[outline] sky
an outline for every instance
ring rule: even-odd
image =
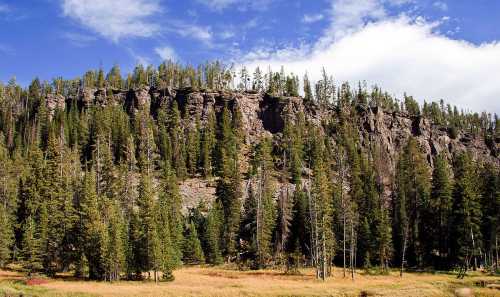
[[[319,79],[322,67],[334,77],[337,84],[347,81],[356,84],[361,80],[369,86],[377,85],[400,99],[405,92],[421,102],[442,100],[472,111],[500,112],[500,1],[494,0],[181,0],[0,0],[0,81],[6,82],[14,76],[21,85],[28,85],[35,76],[47,80],[60,76],[71,78],[81,76],[85,71],[101,67],[108,69],[118,63],[124,72],[132,71],[137,63],[157,65],[168,58],[184,64],[196,64],[217,59],[237,66],[271,68],[277,72],[283,65],[287,71],[301,76],[306,73],[314,81]]]

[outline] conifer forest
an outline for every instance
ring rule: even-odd
[[[442,101],[419,104],[413,97],[395,98],[378,87],[362,83],[337,85],[325,70],[317,83],[281,70],[235,68],[219,62],[208,63],[195,67],[166,62],[156,67],[138,65],[131,74],[122,73],[118,65],[109,70],[91,70],[76,79],[56,78],[51,81],[35,80],[23,87],[13,79],[0,86],[0,267],[17,264],[28,277],[69,273],[79,278],[101,281],[134,280],[175,281],[175,270],[188,265],[227,265],[240,270],[277,269],[292,274],[303,268],[314,268],[316,278],[324,280],[332,276],[332,269],[340,270],[345,277],[356,279],[357,269],[366,269],[382,274],[394,268],[402,275],[409,271],[455,271],[459,278],[474,270],[499,272],[500,218],[500,119],[496,114],[471,112]]]

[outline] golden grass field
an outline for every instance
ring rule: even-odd
[[[205,267],[186,267],[175,271],[175,281],[156,284],[149,281],[138,282],[124,281],[112,283],[76,280],[62,276],[55,279],[47,279],[43,284],[35,286],[26,286],[23,275],[16,272],[0,271],[0,296],[84,296],[101,296],[105,297],[132,296],[148,297],[157,296],[210,296],[225,297],[248,296],[377,296],[402,296],[406,297],[441,296],[454,296],[457,289],[470,287],[476,296],[500,296],[500,290],[496,289],[479,287],[474,284],[480,281],[495,282],[500,283],[500,278],[479,273],[473,273],[462,280],[457,280],[454,274],[407,273],[402,279],[395,270],[389,275],[369,275],[357,274],[355,281],[343,278],[341,269],[335,269],[333,277],[324,282],[315,280],[312,270],[303,270],[301,275],[285,275],[279,271],[268,270],[254,271],[238,271],[221,268]]]

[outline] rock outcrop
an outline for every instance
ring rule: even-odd
[[[56,110],[65,110],[66,103],[66,99],[64,96],[57,94],[48,94],[45,99],[47,111],[50,119],[54,116]]]
[[[233,111],[237,109],[241,112],[246,146],[242,151],[244,171],[247,167],[249,146],[258,142],[263,135],[276,135],[283,131],[286,119],[294,121],[300,112],[306,119],[318,125],[326,121],[338,119],[334,109],[319,106],[313,102],[305,102],[301,97],[277,97],[266,94],[250,92],[216,91],[207,90],[197,91],[188,88],[175,90],[169,89],[158,89],[145,87],[126,91],[116,90],[106,93],[105,90],[84,89],[78,98],[80,107],[87,107],[93,104],[103,105],[122,105],[128,112],[133,113],[143,109],[150,110],[153,115],[160,108],[170,108],[174,100],[178,104],[185,127],[195,124],[198,119],[202,125],[206,122],[210,110],[214,110],[219,118],[225,105]],[[495,139],[489,145],[482,138],[460,130],[455,137],[451,137],[447,128],[434,124],[427,118],[412,116],[404,112],[388,112],[378,107],[360,106],[356,109],[358,120],[353,124],[358,126],[359,139],[363,148],[377,147],[382,158],[384,167],[382,181],[390,188],[395,166],[400,153],[410,137],[414,136],[427,156],[428,163],[433,167],[433,156],[443,153],[451,160],[455,154],[465,151],[471,152],[474,159],[499,165],[500,139]],[[208,200],[214,195],[213,185],[200,180],[187,180],[181,187],[183,196],[190,201],[190,206],[195,206],[197,201],[196,197],[203,197],[197,200]],[[47,97],[47,107],[52,114],[56,108],[64,108],[64,96],[53,95]]]

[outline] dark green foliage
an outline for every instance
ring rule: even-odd
[[[206,228],[204,234],[204,240],[206,243],[206,249],[205,253],[206,257],[208,263],[215,264],[219,264],[223,262],[222,253],[222,244],[223,216],[223,211],[221,203],[218,201],[216,201],[209,210],[206,221]]]
[[[500,216],[498,215],[500,212],[500,169],[496,168],[490,164],[486,164],[482,170],[481,174],[482,186],[481,208],[483,213],[482,219],[481,230],[483,237],[484,247],[486,254],[485,266],[489,266],[493,269],[498,269],[498,264],[495,265],[495,260],[498,242],[498,238],[500,234]]]
[[[469,155],[464,153],[457,157],[454,165],[455,181],[455,186],[453,192],[453,223],[451,233],[452,238],[451,249],[451,255],[453,263],[460,266],[472,264],[477,268],[477,258],[479,255],[479,247],[481,246],[482,238],[480,230],[482,217],[482,211],[480,201],[480,193],[478,187],[477,175],[475,168]]]
[[[201,245],[200,238],[199,240],[197,229],[194,223],[192,221],[188,226],[186,233],[184,237],[184,242],[182,252],[183,250],[183,262],[187,264],[199,264],[204,263],[205,259]]]
[[[23,267],[28,273],[30,275],[35,272],[39,271],[43,268],[42,263],[42,244],[40,234],[37,229],[35,221],[32,217],[28,217],[26,221],[23,225],[22,251],[21,251]]]
[[[256,155],[254,156],[253,163],[256,181],[255,190],[251,191],[248,196],[248,200],[245,206],[247,226],[250,226],[250,245],[253,249],[253,252],[256,256],[256,267],[264,267],[271,258],[273,245],[272,240],[273,233],[276,221],[276,208],[274,204],[274,184],[272,178],[272,174],[274,168],[271,153],[271,144],[270,139],[264,138],[261,141],[256,150]]]
[[[11,218],[9,214],[3,204],[0,204],[0,267],[4,267],[7,262],[11,259],[11,252],[13,243],[14,236],[13,227],[11,224]]]
[[[424,220],[429,206],[430,186],[430,170],[418,144],[415,139],[410,138],[400,158],[397,166],[396,187],[395,196],[393,200],[393,236],[395,243],[395,251],[397,255],[403,255],[403,250],[405,250],[407,262],[411,266],[423,267],[424,263],[424,253],[429,234],[426,230],[427,223]]]
[[[237,232],[239,228],[240,222],[241,203],[239,198],[242,196],[241,187],[241,177],[239,165],[239,148],[238,141],[233,128],[233,122],[231,119],[231,113],[226,105],[223,111],[218,145],[219,169],[220,180],[217,185],[217,196],[223,208],[224,216],[223,230],[222,237],[225,243],[225,247],[224,254],[228,257],[235,256],[237,245]]]
[[[203,175],[207,178],[211,177],[213,173],[214,151],[216,143],[216,120],[214,111],[211,108],[207,117],[207,123],[204,128],[202,133],[201,148],[201,160],[203,171]]]
[[[434,164],[434,170],[432,176],[432,185],[431,196],[429,204],[428,219],[430,223],[427,231],[434,235],[431,240],[432,244],[428,244],[427,253],[431,252],[431,250],[436,250],[438,259],[434,266],[439,269],[445,269],[449,259],[450,250],[451,214],[453,203],[452,194],[453,186],[451,181],[449,165],[445,157],[439,154],[435,159]]]
[[[304,102],[297,99],[300,79],[282,69],[278,72],[255,70],[252,78],[249,69],[236,69],[217,62],[191,67],[167,61],[157,67],[137,65],[132,74],[122,74],[117,64],[107,73],[102,69],[88,71],[80,78],[69,80],[58,77],[49,82],[36,79],[24,90],[13,78],[5,85],[0,83],[0,266],[20,262],[28,273],[54,274],[73,270],[76,276],[99,280],[138,279],[162,272],[165,280],[173,280],[173,270],[182,264],[236,262],[256,267],[315,265],[320,278],[330,275],[330,265],[343,263],[344,247],[352,268],[379,265],[385,272],[389,264],[401,264],[404,249],[406,267],[447,269],[460,266],[481,266],[497,269],[499,222],[500,176],[495,159],[500,135],[500,120],[485,113],[466,113],[442,102],[424,103],[422,109],[410,95],[401,102],[376,86],[369,90],[363,82],[353,89],[347,82],[337,87],[325,70],[316,84],[304,76]],[[449,155],[446,148],[440,156],[424,155],[416,139],[411,138],[400,153],[380,147],[378,131],[367,131],[366,114],[381,114],[404,118],[410,116],[412,121],[430,120],[432,126],[465,144],[483,141],[490,150],[490,156]],[[195,183],[216,187],[214,200],[203,199],[195,210],[180,211],[192,201],[183,201],[181,190],[191,199],[189,185]],[[247,96],[259,106],[265,130],[260,132],[242,96]],[[66,100],[64,108],[52,110],[54,95],[63,95]],[[194,90],[204,91],[202,109],[191,95]],[[391,139],[395,147],[404,146],[404,139]],[[242,82],[236,87],[233,80],[238,72]],[[143,103],[138,93],[152,95]],[[265,106],[269,99],[277,104]],[[454,163],[452,173],[447,162]]]

